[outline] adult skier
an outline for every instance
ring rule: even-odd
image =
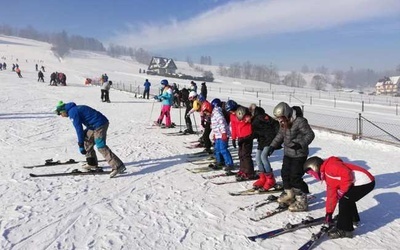
[[[114,177],[118,174],[123,173],[126,169],[124,164],[111,150],[106,144],[107,131],[109,126],[109,121],[102,113],[86,105],[77,105],[73,102],[65,103],[61,101],[56,105],[56,113],[63,117],[69,117],[73,124],[77,133],[79,150],[81,154],[86,155],[87,164],[86,169],[98,168],[98,162],[94,146],[95,145],[104,158],[112,168],[112,172],[110,174],[110,178]],[[84,124],[85,130],[83,127]]]
[[[171,121],[171,115],[170,113],[171,107],[173,103],[173,97],[172,90],[168,83],[168,80],[164,79],[161,81],[162,89],[162,93],[159,95],[154,97],[154,99],[163,101],[162,102],[162,107],[160,115],[158,119],[157,120],[157,125],[162,126],[162,122],[165,116],[166,121],[165,126],[167,128],[173,128],[174,126]]]

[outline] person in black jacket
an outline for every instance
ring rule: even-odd
[[[201,85],[201,90],[200,94],[205,98],[203,99],[207,99],[207,87],[205,82],[204,81]]]
[[[276,182],[271,165],[268,159],[268,150],[271,143],[274,138],[279,130],[279,122],[274,119],[267,114],[263,108],[255,106],[253,110],[252,123],[252,133],[254,139],[257,139],[258,144],[256,154],[256,162],[260,172],[259,175],[259,179],[253,184],[254,188],[268,190],[274,186]]]
[[[44,75],[42,71],[39,71],[38,74],[38,83],[39,81],[44,82]]]

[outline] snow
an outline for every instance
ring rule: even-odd
[[[89,76],[98,77],[106,72],[113,82],[136,82],[141,85],[144,79],[149,78],[155,90],[161,78],[137,73],[147,65],[88,52],[75,52],[61,61],[54,57],[48,44],[13,37],[0,37],[0,54],[7,58],[8,69],[0,72],[0,81],[2,92],[0,99],[0,184],[0,215],[0,249],[238,249],[296,249],[306,242],[313,233],[318,231],[318,227],[301,230],[263,241],[251,242],[244,237],[283,227],[287,222],[297,223],[307,215],[315,217],[324,216],[325,184],[316,181],[309,176],[304,176],[311,192],[318,198],[311,204],[308,212],[293,213],[285,212],[260,222],[254,222],[248,219],[276,206],[268,205],[257,210],[242,211],[237,208],[262,199],[267,196],[232,197],[228,195],[228,191],[236,191],[251,187],[251,182],[222,185],[215,185],[198,174],[194,174],[184,169],[197,167],[186,161],[186,155],[195,150],[186,148],[186,143],[197,139],[197,135],[183,136],[167,136],[162,133],[179,130],[148,129],[150,122],[156,119],[160,110],[160,104],[151,100],[136,99],[133,94],[112,89],[110,95],[111,103],[101,103],[100,98],[100,88],[95,86],[84,86],[84,79]],[[400,173],[398,169],[400,151],[399,147],[362,140],[354,141],[349,137],[316,130],[316,137],[311,145],[310,154],[325,157],[333,155],[367,168],[376,178],[376,188],[369,194],[357,203],[362,223],[356,230],[354,239],[323,240],[316,249],[396,249],[400,242],[398,235],[400,228]],[[88,105],[102,112],[110,121],[107,144],[127,165],[127,173],[114,179],[104,175],[67,177],[31,178],[28,173],[43,173],[64,172],[79,168],[79,164],[30,169],[26,169],[21,166],[45,163],[45,159],[66,160],[70,159],[85,160],[78,150],[76,135],[71,120],[57,116],[52,112],[59,100]],[[244,104],[254,102],[254,97],[211,90],[210,97],[232,98]],[[230,89],[233,81],[236,89],[248,87],[251,81],[224,78],[217,75],[218,86]],[[48,86],[49,76],[54,70],[66,73],[68,87]],[[271,155],[271,164],[279,181],[282,161],[282,150]],[[314,109],[337,114],[356,112],[351,105],[347,110],[345,101],[340,109],[318,106]],[[46,83],[38,83],[35,62],[46,67],[45,77]],[[18,57],[23,77],[19,79],[11,67]],[[398,124],[399,117],[382,111],[385,119]],[[179,109],[172,109],[172,120],[179,125]],[[272,106],[280,101],[276,95],[275,100],[265,100],[269,113]],[[306,110],[312,110],[314,106],[306,106]],[[221,177],[220,181],[234,177]],[[107,163],[99,163],[108,169]]]

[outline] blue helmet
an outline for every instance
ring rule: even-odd
[[[221,100],[218,98],[216,98],[212,100],[211,103],[213,107],[218,107],[216,106],[221,107],[222,105]]]
[[[235,101],[231,100],[228,100],[225,105],[225,110],[229,112],[230,111],[236,111],[238,107],[238,105]]]
[[[199,96],[198,94],[198,99],[200,102],[204,102],[206,99],[207,98],[203,98],[205,97],[201,94]]]
[[[169,80],[164,79],[160,82],[162,83],[160,84],[165,86],[169,84],[168,81]]]

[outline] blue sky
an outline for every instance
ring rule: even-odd
[[[305,64],[312,68],[323,65],[329,69],[370,68],[377,70],[393,69],[400,64],[400,0],[257,0],[237,1],[215,0],[141,0],[37,0],[33,1],[21,0],[0,0],[0,23],[22,28],[30,25],[40,31],[53,32],[64,30],[69,34],[73,34],[97,38],[106,45],[111,43],[134,47],[141,47],[161,55],[185,60],[188,55],[196,62],[202,56],[211,56],[214,64],[222,63],[226,64],[249,61],[253,63],[275,65],[281,70],[299,70]]]

